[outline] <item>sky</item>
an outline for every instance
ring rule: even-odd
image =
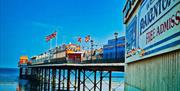
[[[81,37],[84,39],[85,36],[90,35],[93,40],[94,40],[95,44],[102,46],[102,45],[107,44],[108,39],[114,38],[114,32],[118,32],[120,37],[124,35],[123,14],[122,10],[126,0],[0,0],[0,67],[13,68],[17,68],[17,64],[21,55],[26,55],[29,57],[39,54],[49,49],[50,43],[45,41],[45,36],[46,36],[56,31],[58,32],[57,39],[58,37],[58,45],[72,43],[77,43],[77,37]],[[52,40],[53,48],[55,45],[55,40]]]

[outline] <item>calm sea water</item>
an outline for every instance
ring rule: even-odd
[[[0,68],[0,91],[33,91],[37,90],[36,87],[37,87],[36,84],[38,85],[38,83],[34,83],[30,82],[27,80],[21,80],[18,78],[19,74],[19,69],[11,68]],[[124,77],[123,79],[124,73],[115,72],[113,73],[112,74],[112,85],[113,91],[123,91],[124,85]],[[106,79],[103,79],[103,84],[104,88],[103,91],[106,91],[108,88],[107,89],[108,85],[108,78],[104,78]],[[89,83],[88,82],[88,81],[85,83],[90,85],[89,86],[93,85]],[[31,90],[33,89],[31,87],[34,85],[35,85],[35,89]],[[93,79],[93,75],[92,77],[89,77]],[[98,77],[98,72],[97,75]],[[87,74],[88,76],[88,73]]]
[[[0,91],[15,91],[17,86],[18,86],[18,69],[3,68],[0,68]]]

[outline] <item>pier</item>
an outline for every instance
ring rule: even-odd
[[[35,88],[41,91],[103,91],[102,84],[104,78],[108,79],[108,90],[106,91],[112,91],[112,81],[113,75],[112,77],[112,72],[124,72],[124,63],[102,63],[98,64],[98,63],[75,64],[71,64],[65,63],[67,64],[49,64],[35,65],[27,66],[28,72],[27,71],[28,74],[26,75],[28,80],[32,81],[36,81],[38,84]],[[86,83],[88,81],[91,83]],[[87,84],[91,84],[92,85],[87,85]]]
[[[89,50],[81,49],[80,45],[74,44],[69,44],[57,46],[46,51],[38,55],[34,56],[33,56],[27,61],[28,57],[24,56],[20,57],[19,65],[20,69],[25,69],[26,72],[20,71],[20,78],[23,77],[23,79],[28,79],[31,83],[32,81],[32,85],[30,85],[30,91],[34,90],[43,91],[111,91],[115,89],[117,89],[112,87],[113,82],[113,78],[120,79],[125,77],[121,76],[114,76],[113,73],[118,72],[124,72],[125,61],[124,58],[124,37],[117,38],[116,36],[116,41],[113,40],[115,39],[110,40],[111,42],[103,48],[99,48],[95,49],[93,47],[94,45],[93,40],[89,40],[91,43],[91,49]],[[121,83],[121,81],[117,81],[117,83]],[[103,82],[107,84],[104,86]],[[104,51],[104,57],[103,54],[103,49]],[[24,74],[22,76],[22,73],[26,73]],[[112,55],[112,54],[116,54],[117,55]],[[22,65],[26,65],[27,66],[22,66]],[[119,41],[119,43],[115,42]],[[119,54],[116,53],[118,52]],[[23,61],[26,60],[25,62]]]

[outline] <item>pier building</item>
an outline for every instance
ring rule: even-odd
[[[125,49],[125,37],[123,36],[118,38],[117,37],[117,41],[114,39],[108,40],[108,44],[103,46],[103,59],[115,59],[116,54],[116,50],[117,52],[117,58],[120,59],[124,59],[124,57],[125,53],[124,55]],[[116,49],[117,46],[117,50]]]

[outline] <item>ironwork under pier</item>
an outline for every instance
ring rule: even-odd
[[[109,86],[108,87],[108,91],[112,91],[112,85],[111,87],[112,77],[112,72],[118,71],[119,72],[124,72],[124,63],[105,63],[101,64],[50,64],[38,65],[28,66],[28,71],[30,71],[30,74],[28,75],[28,79],[33,82],[36,82],[36,84],[31,86],[31,88],[36,88],[36,90],[43,91],[103,91],[102,86],[103,79],[108,78],[108,82]],[[88,84],[87,82],[88,80]]]

